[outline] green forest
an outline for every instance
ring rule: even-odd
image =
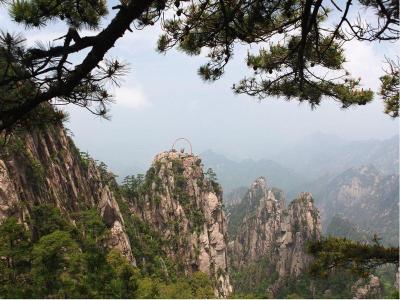
[[[133,217],[127,217],[127,229],[138,261],[144,263],[135,268],[117,251],[108,249],[104,244],[109,231],[96,210],[85,210],[74,216],[76,226],[71,225],[70,220],[65,219],[56,207],[49,205],[38,205],[33,208],[32,218],[29,222],[29,230],[14,218],[9,218],[0,225],[1,238],[0,248],[1,262],[0,285],[0,297],[5,298],[206,298],[213,297],[212,284],[208,276],[199,272],[186,277],[162,254],[161,243],[147,226]]]

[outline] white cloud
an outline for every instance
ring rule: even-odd
[[[119,105],[128,108],[136,110],[144,109],[144,108],[152,106],[152,103],[148,99],[142,89],[138,86],[134,85],[135,86],[116,88],[115,92],[115,96],[116,104],[114,105]]]
[[[361,83],[366,87],[376,91],[379,86],[379,77],[383,75],[383,71],[385,58],[385,55],[392,56],[390,55],[395,49],[396,45],[387,43],[385,47],[374,45],[371,43],[356,41],[354,40],[345,44],[345,48],[347,61],[345,66],[355,78],[361,77]]]

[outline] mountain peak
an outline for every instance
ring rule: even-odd
[[[228,266],[226,262],[227,252],[226,223],[225,216],[222,210],[222,190],[216,181],[213,174],[205,173],[199,157],[195,155],[171,150],[159,153],[155,156],[153,163],[144,180],[147,187],[146,193],[141,196],[142,198],[132,204],[132,211],[143,218],[144,222],[151,225],[153,229],[159,232],[165,242],[164,250],[173,261],[182,266],[187,274],[193,274],[199,271],[210,276],[215,283],[215,296],[226,297],[232,292],[228,274]]]
[[[252,189],[258,189],[265,190],[266,192],[267,186],[267,182],[265,177],[261,176],[260,176],[252,183],[251,188]]]

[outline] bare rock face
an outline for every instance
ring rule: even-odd
[[[350,221],[358,226],[360,230],[376,234],[381,238],[383,243],[397,247],[399,243],[399,174],[386,175],[382,173],[373,166],[370,165],[349,169],[330,180],[319,197],[318,206],[321,212],[321,217],[323,224],[329,224],[335,215],[339,216]]]
[[[366,279],[359,279],[352,288],[352,292],[354,296],[353,299],[362,299],[375,298],[379,298],[381,294],[381,285],[380,280],[377,276],[371,275]]]
[[[308,267],[312,258],[305,251],[306,241],[314,239],[319,239],[321,234],[321,226],[318,213],[310,193],[301,193],[298,198],[290,203],[288,209],[284,208],[284,200],[281,194],[277,194],[276,190],[268,189],[264,178],[259,178],[252,185],[243,201],[247,202],[247,211],[237,230],[230,248],[230,254],[232,266],[239,268],[262,258],[269,260],[270,273],[276,273],[276,278],[269,288],[270,293],[274,295],[276,291],[285,281],[298,276]],[[254,209],[254,203],[258,204]],[[279,201],[276,196],[279,196]]]
[[[216,297],[226,297],[233,291],[230,284],[227,266],[227,231],[225,217],[222,208],[222,192],[218,184],[204,175],[200,159],[197,156],[171,151],[161,153],[156,156],[151,167],[147,173],[145,185],[149,187],[148,191],[137,200],[132,206],[132,212],[141,217],[144,222],[152,225],[154,229],[162,234],[164,240],[168,241],[165,247],[166,254],[184,267],[184,271],[188,274],[198,271],[204,272],[216,281],[215,293]]]
[[[115,182],[113,178],[98,167],[93,160],[88,158],[83,160],[74,144],[61,125],[42,130],[34,130],[29,133],[20,134],[12,137],[9,144],[0,146],[0,187],[0,223],[9,216],[15,216],[22,222],[26,222],[29,218],[32,205],[48,203],[55,205],[73,222],[73,213],[85,208],[97,208],[111,231],[109,245],[114,248],[119,249],[124,256],[134,264],[130,243],[123,226],[124,222],[115,198],[110,188]]]
[[[305,243],[310,240],[320,239],[321,231],[321,226],[317,210],[314,205],[313,199],[310,193],[301,193],[296,200],[290,203],[288,209],[283,211],[283,216],[280,227],[281,233],[281,239],[277,241],[280,244],[279,249],[280,258],[277,265],[279,275],[283,277],[287,274],[297,277],[311,262],[311,256],[305,253]]]

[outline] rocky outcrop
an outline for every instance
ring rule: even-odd
[[[275,273],[275,281],[268,287],[273,296],[284,281],[290,278],[294,278],[300,275],[307,267],[311,261],[311,257],[305,251],[306,242],[313,239],[320,239],[321,226],[317,209],[315,208],[311,193],[301,193],[298,198],[290,203],[287,209],[285,209],[282,194],[267,188],[265,178],[259,178],[252,185],[243,201],[241,211],[246,206],[246,213],[242,220],[234,220],[239,224],[232,242],[230,254],[232,266],[237,269],[263,258],[268,260],[271,274]],[[232,215],[238,216],[233,211]]]
[[[33,205],[49,203],[58,207],[65,216],[74,222],[73,214],[83,209],[92,208],[98,209],[111,232],[111,236],[108,242],[109,246],[117,249],[134,264],[129,240],[124,230],[124,221],[115,198],[110,187],[115,183],[113,176],[97,165],[92,159],[81,155],[61,125],[41,130],[36,130],[12,136],[7,144],[1,142],[0,155],[0,222],[10,216],[15,216],[22,222],[28,224]]]
[[[240,225],[234,238],[233,249],[234,256],[233,263],[239,267],[266,255],[270,258],[276,254],[276,250],[273,244],[277,241],[277,233],[280,233],[280,229],[282,213],[282,209],[271,191],[267,190],[264,178],[258,178],[252,185],[243,201],[247,201],[248,206],[242,222],[238,222]]]
[[[155,158],[151,167],[147,173],[143,184],[146,188],[146,192],[141,195],[131,203],[132,213],[138,215],[146,223],[152,225],[153,229],[160,233],[166,242],[164,248],[168,256],[178,264],[182,265],[187,275],[200,270],[215,280],[215,295],[219,297],[226,297],[233,291],[229,281],[227,261],[227,228],[224,213],[222,209],[222,191],[217,183],[203,174],[203,170],[200,159],[196,156],[174,151],[159,153]]]
[[[352,292],[354,296],[353,299],[359,299],[380,298],[381,292],[382,292],[380,280],[377,276],[371,275],[368,278],[364,279],[360,279],[356,282],[352,288]]]
[[[320,239],[321,230],[321,226],[317,210],[314,205],[313,199],[310,193],[301,193],[297,199],[291,202],[287,210],[282,211],[283,217],[280,226],[280,231],[281,237],[278,241],[279,249],[279,259],[277,263],[277,269],[279,276],[283,278],[288,275],[292,277],[297,277],[307,268],[311,261],[311,256],[305,253],[305,249],[307,241]]]

